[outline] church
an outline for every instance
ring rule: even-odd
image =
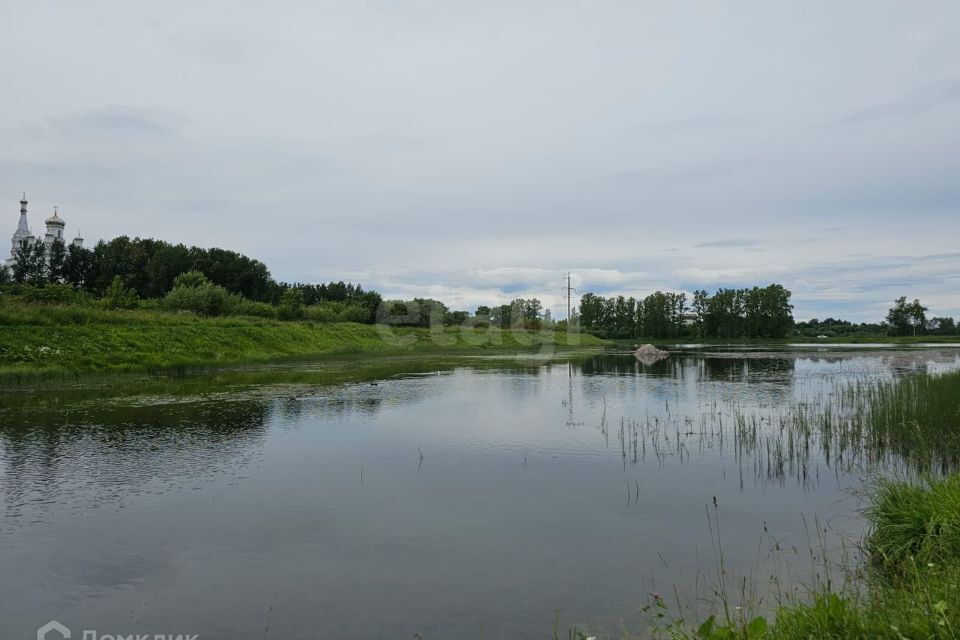
[[[27,216],[27,202],[25,193],[20,202],[20,216],[18,226],[12,237],[10,257],[5,262],[6,267],[12,267],[15,262],[15,256],[23,241],[33,242],[42,241],[48,251],[53,243],[58,240],[67,245],[64,234],[66,225],[64,220],[60,217],[56,207],[52,216],[45,220],[46,232],[42,238],[35,237],[29,227]],[[70,244],[77,247],[83,247],[83,239],[77,235]]]

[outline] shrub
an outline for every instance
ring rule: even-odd
[[[182,273],[176,276],[173,282],[173,290],[181,287],[194,288],[210,284],[210,280],[200,271],[193,270]]]
[[[66,284],[51,284],[43,287],[37,287],[30,285],[22,285],[19,289],[19,298],[25,302],[40,304],[53,304],[62,305],[79,304],[90,301],[90,294],[83,293]]]
[[[264,318],[275,318],[277,314],[275,308],[271,305],[267,303],[252,301],[248,299],[237,297],[236,305],[232,310],[233,314]]]
[[[109,309],[135,309],[138,305],[139,299],[135,290],[124,286],[121,276],[115,276],[111,284],[105,292],[101,302],[103,306]]]
[[[303,292],[299,289],[287,289],[282,293],[277,313],[277,317],[282,320],[295,320],[302,319],[304,315],[304,301]]]
[[[166,309],[176,311],[189,311],[202,316],[217,316],[227,314],[228,306],[231,302],[231,297],[225,288],[212,284],[208,282],[197,286],[177,286],[164,297],[163,305]]]

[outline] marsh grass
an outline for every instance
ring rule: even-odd
[[[909,575],[918,567],[941,566],[960,559],[960,475],[953,475],[937,480],[928,479],[921,484],[880,479],[873,490],[873,501],[864,514],[872,527],[864,543],[872,561],[884,571],[895,576]]]
[[[960,637],[960,371],[887,380],[863,379],[840,383],[781,409],[729,407],[713,402],[692,417],[672,414],[668,405],[663,414],[638,420],[622,419],[617,435],[624,467],[652,458],[659,464],[688,461],[692,456],[732,453],[739,465],[742,484],[751,474],[757,483],[783,483],[791,479],[804,486],[816,484],[823,463],[837,475],[852,473],[868,479],[863,514],[868,530],[861,541],[831,549],[824,524],[814,521],[808,525],[809,565],[803,572],[809,581],[800,585],[792,569],[803,552],[781,548],[773,537],[767,541],[776,571],[764,578],[729,576],[725,568],[718,505],[708,506],[707,519],[714,545],[712,585],[692,603],[677,596],[672,604],[656,593],[641,611],[649,615],[649,629],[635,634],[622,629],[615,635],[597,637],[737,640],[881,639],[904,640]],[[712,614],[695,625],[690,623],[705,602]],[[573,638],[592,636],[575,629]],[[600,427],[606,437],[606,416]]]

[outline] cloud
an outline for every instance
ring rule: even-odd
[[[889,119],[920,115],[947,104],[960,100],[960,81],[924,89],[897,99],[868,106],[850,113],[838,119],[826,123],[827,126],[840,126],[867,123]]]
[[[711,113],[645,123],[638,125],[637,132],[644,133],[652,131],[667,133],[701,133],[707,131],[725,130],[752,125],[756,121],[744,115],[728,113]]]
[[[642,296],[654,291],[782,283],[794,292],[798,313],[877,319],[890,297],[919,295],[941,314],[959,315],[955,238],[960,236],[960,139],[955,129],[960,90],[951,62],[960,58],[960,5],[944,5],[929,13],[893,3],[871,7],[869,22],[862,7],[778,5],[767,11],[732,12],[670,4],[612,3],[600,12],[575,3],[524,2],[507,16],[493,3],[320,3],[292,0],[280,12],[261,4],[202,3],[188,10],[134,10],[119,0],[104,0],[92,6],[40,0],[10,5],[10,24],[45,24],[47,38],[21,28],[0,39],[0,57],[18,62],[0,66],[0,85],[16,88],[16,99],[0,101],[0,212],[0,233],[13,233],[20,192],[27,190],[34,211],[60,205],[89,240],[125,234],[233,248],[265,261],[276,278],[290,281],[351,279],[390,295],[448,297],[452,307],[538,296],[563,315],[563,278],[572,271],[577,291]]]
[[[760,241],[755,239],[743,238],[732,238],[730,239],[718,240],[699,243],[700,244],[694,245],[699,248],[737,248],[756,247],[764,244]]]
[[[61,115],[47,120],[47,124],[60,136],[74,136],[91,137],[114,136],[126,137],[135,136],[169,136],[174,134],[178,128],[186,119],[183,115],[161,109],[116,105],[111,105],[95,109]]]

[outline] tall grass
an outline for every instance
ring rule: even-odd
[[[886,571],[894,571],[900,574],[908,573],[918,566],[942,565],[960,560],[960,474],[937,480],[927,480],[922,484],[881,480],[874,489],[874,497],[870,507],[864,512],[872,528],[864,543],[872,560]]]
[[[28,305],[4,302],[0,307],[0,375],[96,371],[147,371],[340,354],[389,354],[506,351],[536,351],[544,348],[599,347],[604,343],[590,336],[557,332],[518,331],[453,327],[430,329],[392,328],[352,323],[321,323],[240,317],[200,317],[193,314],[143,310],[109,310],[84,306]]]
[[[618,435],[623,465],[641,462],[650,455],[662,465],[668,460],[682,462],[703,451],[722,452],[730,446],[743,474],[752,472],[759,482],[783,482],[791,477],[806,487],[821,460],[841,473],[853,472],[874,478],[868,485],[868,504],[863,513],[868,529],[856,553],[838,559],[835,551],[811,548],[811,557],[819,563],[811,573],[818,577],[805,591],[782,590],[777,577],[772,599],[759,597],[746,581],[730,589],[722,564],[717,568],[712,607],[718,614],[693,627],[679,619],[667,623],[666,603],[659,596],[647,609],[654,613],[650,630],[634,635],[624,632],[622,638],[651,637],[677,639],[787,640],[888,638],[896,640],[960,637],[960,371],[937,375],[921,374],[895,380],[858,380],[840,383],[781,409],[762,408],[749,411],[709,404],[695,417],[667,413],[641,421],[622,419]],[[714,556],[722,563],[723,553],[717,532]],[[589,635],[574,629],[572,637],[585,638]],[[605,419],[599,428],[606,438]],[[690,613],[678,600],[679,611]]]

